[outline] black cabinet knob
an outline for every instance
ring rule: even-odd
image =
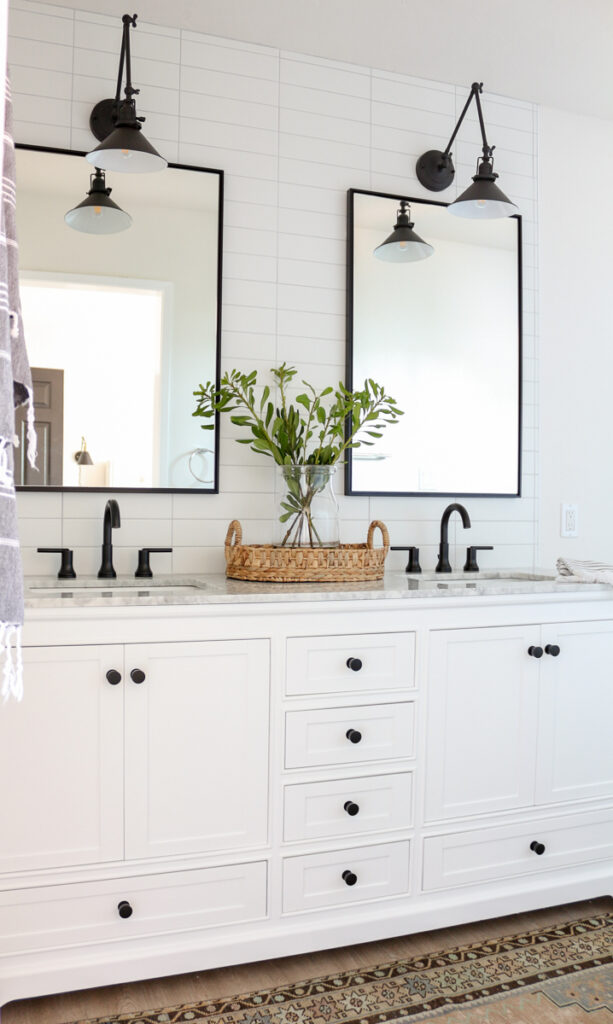
[[[356,744],[360,742],[362,738],[362,735],[360,731],[351,728],[346,731],[346,737],[351,743]]]
[[[539,646],[533,646],[528,647],[528,654],[533,657],[537,658],[541,658],[543,655],[543,648]]]
[[[134,668],[130,673],[130,677],[132,681],[136,684],[140,684],[144,682],[145,678],[145,674],[142,670]]]
[[[114,686],[120,683],[122,678],[121,674],[116,670],[110,669],[106,674],[106,678],[109,683]]]
[[[363,664],[360,658],[349,657],[347,660],[346,664],[349,669],[356,672],[361,670]]]
[[[554,657],[557,657],[560,653],[560,647],[555,644],[547,644],[545,647],[545,653]]]
[[[346,884],[346,885],[351,886],[355,885],[357,882],[357,875],[349,870],[345,870],[342,874],[342,877]]]
[[[350,816],[354,816],[358,814],[360,809],[358,804],[349,800],[344,803],[344,809],[346,813]]]
[[[118,905],[117,908],[119,915],[122,919],[126,919],[132,916],[133,912],[133,909],[130,904],[127,900],[121,900]]]
[[[544,854],[546,848],[544,844],[536,840],[530,843],[530,850],[536,854],[540,856],[540,855]]]

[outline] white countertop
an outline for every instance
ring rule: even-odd
[[[353,600],[414,600],[438,598],[468,599],[520,596],[608,593],[613,595],[613,587],[606,584],[583,583],[573,578],[563,580],[545,572],[502,570],[468,573],[407,575],[403,572],[388,572],[381,581],[357,583],[259,583],[231,580],[222,575],[194,576],[156,576],[150,580],[136,580],[133,576],[107,580],[83,576],[75,580],[25,577],[25,605],[27,610],[71,608],[217,605],[221,604],[311,602]]]

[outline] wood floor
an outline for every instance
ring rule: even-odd
[[[328,951],[142,982],[81,991],[7,1004],[2,1010],[1,1024],[60,1024],[109,1015],[161,1008],[265,988],[351,968],[359,968],[393,959],[416,955],[494,936],[519,932],[561,921],[576,919],[603,910],[613,910],[613,899],[604,898],[531,913],[515,915],[479,923],[417,934],[397,939],[366,944]],[[564,1014],[563,1020],[570,1023],[573,1018]]]

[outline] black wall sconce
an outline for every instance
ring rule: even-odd
[[[119,207],[110,197],[112,189],[106,186],[105,175],[101,168],[96,168],[94,173],[90,175],[90,188],[84,200],[65,214],[64,220],[68,226],[80,232],[99,235],[119,232],[130,227],[132,223],[132,217]]]
[[[141,91],[132,87],[131,74],[130,29],[136,27],[137,15],[124,14],[122,19],[123,29],[116,94],[114,99],[103,100],[96,104],[90,116],[90,130],[101,143],[85,157],[92,164],[101,169],[133,173],[144,173],[162,170],[167,166],[167,162],[144,136],[141,126],[146,118],[137,116],[134,97]],[[125,96],[121,98],[121,91],[124,69],[126,73]]]
[[[401,200],[394,229],[384,242],[375,248],[374,255],[379,259],[387,262],[404,263],[419,261],[428,258],[434,251],[433,247],[413,231],[414,225],[410,218],[410,206],[408,200]]]
[[[417,176],[421,184],[430,191],[442,191],[451,185],[454,179],[455,171],[452,160],[451,148],[473,98],[476,104],[482,138],[482,155],[477,162],[477,171],[470,186],[448,207],[449,212],[458,216],[475,219],[491,219],[511,216],[518,212],[518,208],[498,187],[495,183],[498,176],[493,169],[493,147],[488,144],[479,94],[483,91],[483,83],[473,83],[467,100],[445,151],[431,150],[422,155],[417,162],[416,169]]]

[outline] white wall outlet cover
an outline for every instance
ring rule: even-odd
[[[561,528],[560,532],[562,537],[573,538],[578,537],[578,505],[565,503],[561,505]]]

